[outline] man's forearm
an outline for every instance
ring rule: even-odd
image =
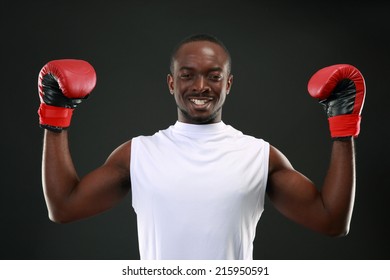
[[[42,183],[47,206],[49,211],[50,218],[54,219],[55,214],[70,194],[79,181],[79,179],[73,163],[69,149],[67,131],[63,131],[60,133],[52,132],[45,129],[44,136],[44,140],[42,162]]]
[[[352,137],[345,141],[334,141],[332,148],[330,164],[328,172],[326,176],[322,190],[322,195],[324,206],[328,212],[332,220],[332,227],[337,232],[339,232],[342,236],[348,232],[354,204],[356,178],[355,169],[355,158],[354,141]]]

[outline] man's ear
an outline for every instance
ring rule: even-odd
[[[174,90],[174,79],[172,75],[173,74],[168,74],[167,77],[167,84],[170,92],[173,96]]]
[[[227,80],[226,92],[227,90],[226,94],[229,94],[230,92],[231,86],[232,88],[233,80],[233,75],[231,74],[229,74],[228,81]]]

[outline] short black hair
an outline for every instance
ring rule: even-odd
[[[220,39],[213,35],[205,33],[199,33],[197,34],[189,35],[179,42],[173,49],[171,55],[170,66],[170,70],[173,74],[173,70],[174,60],[178,51],[184,44],[192,42],[205,41],[214,43],[218,45],[223,48],[223,49],[226,53],[228,58],[228,71],[230,74],[231,68],[231,63],[232,65],[231,57],[230,53],[226,46]]]

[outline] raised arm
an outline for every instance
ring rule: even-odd
[[[318,188],[306,177],[294,169],[285,156],[279,151],[271,146],[270,157],[270,170],[267,191],[271,201],[278,210],[287,217],[296,222],[316,231],[333,236],[342,236],[348,233],[354,203],[355,185],[355,167],[353,139],[345,142],[335,141],[333,144],[328,172],[322,187]]]
[[[95,86],[96,77],[93,68],[87,62],[76,60],[57,60],[49,63],[42,68],[39,78],[39,91],[41,102],[40,108],[38,112],[40,117],[40,126],[45,128],[42,164],[42,181],[45,198],[51,220],[61,223],[69,222],[95,215],[115,205],[120,199],[124,197],[130,188],[129,169],[131,141],[124,143],[111,154],[103,165],[82,178],[79,177],[74,166],[69,148],[67,127],[69,127],[73,111],[81,101],[87,97]]]
[[[360,133],[360,117],[365,95],[365,87],[363,77],[357,69],[349,65],[335,65],[320,70],[310,79],[308,88],[311,95],[319,100],[323,104],[328,116],[331,134],[333,140],[330,163],[323,185],[317,187],[306,177],[294,169],[285,156],[275,148],[271,146],[270,159],[269,178],[267,192],[272,202],[279,211],[289,218],[311,229],[333,236],[340,236],[348,234],[353,209],[355,193],[355,163],[354,138]]]

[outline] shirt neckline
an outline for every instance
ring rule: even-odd
[[[178,121],[177,120],[173,127],[175,131],[184,133],[199,134],[212,134],[217,133],[222,131],[226,128],[226,124],[222,121],[218,122],[219,123],[205,124],[190,124]]]

